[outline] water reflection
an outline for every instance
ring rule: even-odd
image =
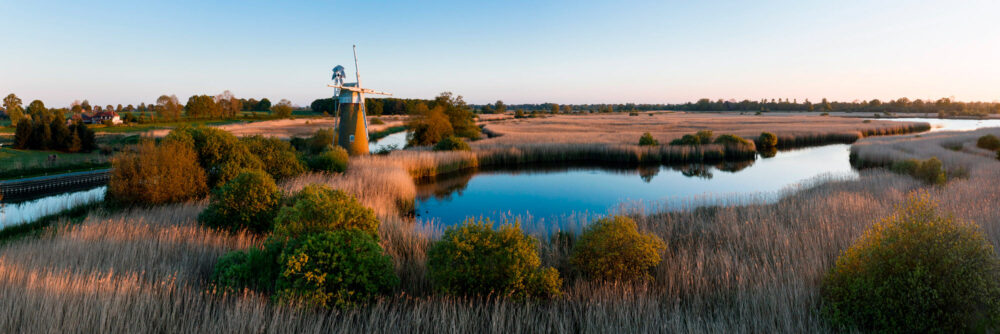
[[[65,193],[28,201],[17,203],[4,203],[0,209],[0,229],[33,221],[45,216],[58,213],[67,210],[83,205],[98,202],[103,200],[106,192],[107,186],[102,186],[88,190]]]
[[[930,124],[932,128],[929,132],[944,131],[971,131],[983,128],[996,127],[1000,127],[1000,119],[948,119],[926,118],[896,118],[884,119],[874,119],[876,120],[916,122],[926,122]]]
[[[377,140],[370,141],[369,146],[369,150],[372,154],[385,153],[390,151],[404,148],[406,144],[407,131],[392,134]]]
[[[568,212],[605,212],[622,202],[632,201],[655,202],[688,201],[693,197],[719,197],[765,193],[773,199],[785,187],[825,175],[853,178],[858,174],[849,164],[849,145],[841,144],[779,152],[771,158],[752,161],[711,164],[690,164],[618,167],[605,165],[573,166],[535,166],[513,169],[488,169],[442,177],[419,185],[416,209],[419,218],[437,220],[447,225],[463,221],[467,217],[495,217],[499,214],[529,215],[541,218],[557,217]]]

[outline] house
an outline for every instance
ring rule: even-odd
[[[90,114],[86,113],[79,114],[80,119],[83,123],[88,124],[101,124],[105,122],[105,121],[109,121],[113,124],[122,124],[123,122],[118,114],[114,111],[101,111],[99,112],[95,112]],[[76,119],[77,115],[74,115],[73,119]]]

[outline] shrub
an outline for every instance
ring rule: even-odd
[[[305,168],[296,156],[295,152],[290,143],[276,138],[267,138],[257,135],[255,136],[242,138],[241,141],[246,145],[250,152],[254,155],[261,161],[264,171],[271,175],[274,179],[279,180],[298,175],[304,172]]]
[[[376,125],[381,125],[385,124],[385,122],[379,118],[377,117],[376,117],[372,119],[370,123]]]
[[[379,295],[389,293],[400,283],[395,274],[392,259],[386,255],[381,247],[372,235],[358,230],[336,230],[307,235],[303,239],[287,243],[279,258],[281,272],[276,281],[277,299],[287,301],[297,302],[324,308],[350,308],[367,302]]]
[[[472,150],[468,143],[457,137],[453,136],[448,136],[440,141],[434,145],[433,150],[438,151],[467,151]]]
[[[262,292],[273,292],[275,282],[281,270],[277,262],[281,249],[281,243],[267,243],[264,248],[252,248],[246,251],[233,251],[221,257],[215,265],[211,280],[220,288],[230,291],[240,291],[247,289]]]
[[[661,261],[661,255],[666,246],[662,240],[649,233],[640,233],[635,222],[629,218],[621,215],[597,220],[585,229],[573,249],[570,262],[588,277],[599,280],[625,280],[646,279],[650,277],[649,271]]]
[[[445,138],[456,133],[448,117],[445,113],[444,107],[436,107],[433,109],[428,109],[424,104],[418,104],[416,108],[415,115],[408,123],[407,127],[411,130],[408,134],[407,141],[408,146],[421,146],[432,145]]]
[[[199,162],[207,174],[209,187],[214,187],[224,183],[247,170],[263,169],[263,163],[237,138],[228,132],[214,128],[197,126],[197,127],[182,126],[172,130],[165,140],[172,141],[193,142],[194,148],[198,155]]]
[[[333,129],[318,129],[308,140],[308,150],[313,154],[317,154],[327,149],[334,143],[335,133]]]
[[[778,138],[775,134],[768,132],[762,132],[759,136],[756,144],[758,148],[763,149],[768,149],[777,147],[778,143]]]
[[[648,132],[646,132],[640,137],[639,141],[639,145],[642,146],[655,146],[659,145],[658,141]]]
[[[714,140],[714,144],[719,144],[727,146],[750,146],[751,142],[739,136],[731,134],[723,134]]]
[[[689,134],[682,136],[682,138],[673,140],[669,145],[701,145],[713,143],[712,142],[713,131],[707,130],[701,130],[693,134]]]
[[[378,227],[380,223],[371,209],[362,205],[352,196],[340,190],[334,190],[322,185],[309,185],[288,199],[289,205],[281,208],[275,220],[275,236],[294,239],[303,235],[339,229],[357,229],[368,233],[377,238]]]
[[[108,197],[113,201],[130,204],[157,204],[179,202],[200,197],[207,192],[205,171],[198,165],[196,153],[191,147],[179,142],[165,142],[158,146],[151,141],[144,141],[138,145],[135,151],[122,153],[111,159],[112,165],[111,174],[108,186]]]
[[[940,160],[935,157],[933,157],[921,163],[914,175],[916,178],[931,184],[942,184],[946,182],[946,173]]]
[[[258,233],[265,233],[271,231],[273,221],[281,202],[281,192],[271,177],[262,171],[257,170],[243,173],[213,191],[210,204],[198,217],[200,223],[209,227],[226,229],[232,231],[247,230]]]
[[[504,225],[496,230],[491,228],[489,221],[476,222],[469,220],[462,225],[448,228],[440,241],[433,244],[427,253],[429,274],[434,288],[446,294],[478,296],[493,294],[508,295],[518,298],[532,297],[543,298],[558,296],[561,282],[556,271],[552,268],[540,269],[537,240],[522,233],[518,226]]]
[[[629,116],[639,116],[639,113],[637,112],[631,112],[630,111]]]
[[[894,172],[908,175],[930,184],[942,184],[946,182],[947,176],[941,161],[935,157],[933,157],[925,161],[913,159],[908,159],[894,162],[889,169]]]
[[[980,137],[977,141],[977,147],[989,150],[1000,150],[1000,138],[999,138],[991,134]]]
[[[864,330],[900,332],[964,332],[982,328],[991,317],[995,326],[1000,325],[1000,264],[992,247],[975,224],[955,221],[952,217],[939,216],[935,205],[926,193],[913,196],[892,216],[875,225],[837,259],[835,267],[830,270],[824,279],[822,288],[823,312],[835,326]]]
[[[309,165],[312,170],[328,172],[344,172],[347,168],[349,160],[349,155],[343,147],[336,146],[309,159]]]

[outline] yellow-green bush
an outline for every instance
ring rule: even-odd
[[[729,146],[750,146],[753,144],[749,141],[739,136],[731,134],[723,134],[716,138],[713,142],[715,144],[719,144]]]
[[[1000,262],[993,248],[975,223],[958,222],[952,217],[939,214],[935,205],[927,193],[911,196],[903,206],[892,216],[875,225],[837,259],[836,264],[824,278],[822,287],[823,313],[834,325],[841,328],[868,331],[911,333],[936,332],[967,332],[992,326],[992,330],[998,330],[1000,323]]]
[[[347,151],[343,148],[339,146],[329,147],[331,148],[308,159],[311,170],[327,172],[342,172],[346,171],[350,159]]]
[[[377,238],[379,222],[372,209],[365,207],[352,196],[340,190],[334,190],[322,185],[309,185],[288,199],[288,205],[281,208],[274,222],[275,237],[294,239],[308,234],[345,229],[355,229],[363,231]]]
[[[262,163],[263,169],[275,179],[280,180],[301,174],[305,172],[305,168],[297,157],[295,152],[290,143],[276,138],[267,138],[257,135],[240,139],[246,145],[250,152],[258,158]]]
[[[307,235],[300,239],[287,243],[278,260],[281,270],[276,282],[276,292],[279,300],[327,308],[350,308],[367,302],[379,295],[390,293],[400,282],[395,274],[392,259],[386,254],[373,236],[360,230],[336,230]]]
[[[768,150],[777,147],[778,142],[778,138],[775,134],[768,132],[762,132],[759,136],[756,142],[757,148],[759,149]]]
[[[524,234],[518,226],[505,224],[494,231],[489,221],[476,222],[469,220],[462,225],[448,228],[440,241],[436,242],[427,252],[429,273],[432,283],[436,290],[447,294],[473,296],[495,294],[512,296],[516,298],[546,298],[558,296],[561,283],[557,271],[551,268],[541,268],[537,240]]]
[[[1000,138],[999,138],[991,134],[980,137],[977,141],[977,147],[989,150],[1000,150]]]
[[[209,206],[198,216],[198,221],[205,226],[235,231],[246,230],[257,233],[265,233],[271,231],[274,218],[281,203],[281,192],[271,177],[263,171],[257,170],[241,174],[213,191]]]
[[[946,182],[947,178],[946,172],[941,161],[935,157],[933,157],[925,161],[913,159],[908,159],[894,162],[890,168],[894,172],[909,175],[930,184],[942,184]]]
[[[597,280],[629,280],[646,279],[650,277],[649,271],[661,261],[661,255],[666,246],[661,239],[649,233],[640,233],[635,222],[630,218],[621,215],[597,220],[586,228],[575,245],[570,260],[572,264],[588,277]]]
[[[438,142],[433,146],[433,150],[438,151],[467,151],[471,150],[471,146],[460,138],[455,136],[448,136]]]
[[[639,142],[639,146],[655,146],[659,145],[658,141],[648,132],[646,132],[640,137]]]

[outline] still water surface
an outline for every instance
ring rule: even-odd
[[[103,201],[107,187],[105,186],[100,186],[92,189],[65,193],[44,197],[38,199],[17,203],[0,203],[0,229],[10,226],[31,222],[47,215],[55,214],[78,206]]]

